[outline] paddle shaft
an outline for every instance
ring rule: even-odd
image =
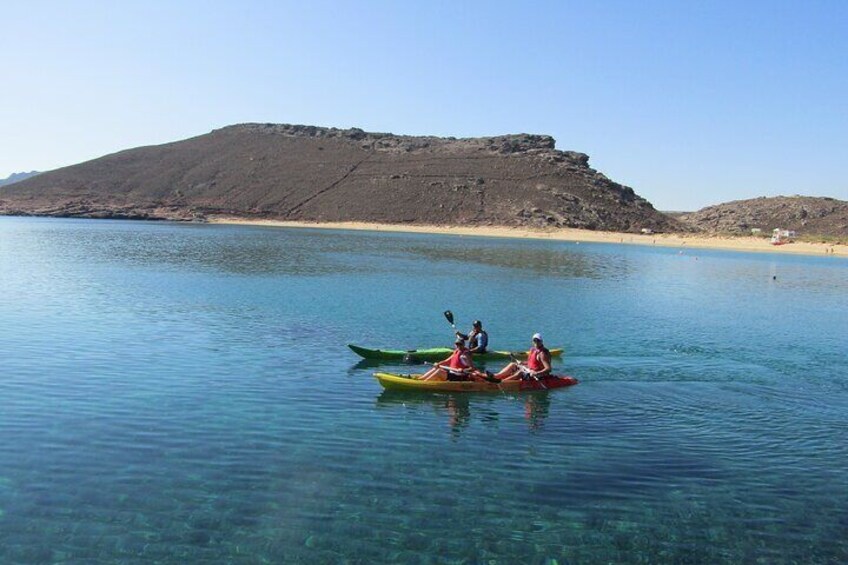
[[[438,363],[432,363],[432,367],[433,366],[438,368],[449,372],[460,373],[466,374],[475,371],[470,368],[450,368],[452,367],[442,365]]]
[[[543,389],[547,390],[547,388],[541,380],[535,373],[535,372],[525,365],[520,362],[514,355],[510,355],[513,361],[519,369],[520,371],[536,380],[540,385]]]

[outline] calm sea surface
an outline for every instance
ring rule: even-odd
[[[795,257],[627,246],[374,233],[103,221],[0,218],[0,563],[108,562],[357,563],[843,563],[848,561],[848,260],[827,257]],[[555,368],[582,380],[575,388],[529,395],[466,395],[388,394],[370,375],[378,367],[361,362],[345,345],[404,348],[450,344],[453,333],[441,314],[451,308],[463,328],[482,318],[496,348],[525,348],[530,334],[542,331],[549,345],[567,349]],[[383,369],[410,372],[417,367],[384,364]]]

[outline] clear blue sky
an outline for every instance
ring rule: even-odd
[[[558,148],[588,152],[594,167],[646,197],[662,210],[686,210],[733,199],[795,193],[848,198],[848,1],[587,1],[517,2],[478,1],[222,2],[162,1],[78,2],[5,0],[0,37],[0,178],[17,171],[65,166],[127,148],[182,139],[234,123],[253,121],[313,124],[408,134],[475,136],[523,132],[553,134]]]

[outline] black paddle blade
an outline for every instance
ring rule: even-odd
[[[449,310],[444,311],[444,316],[451,325],[455,324],[454,323],[454,318],[453,313]]]

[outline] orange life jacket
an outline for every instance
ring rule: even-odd
[[[461,349],[463,350],[458,349],[454,351],[449,359],[449,367],[452,369],[459,369],[459,370],[468,368],[467,357],[467,350]]]
[[[527,358],[527,367],[531,370],[536,371],[540,371],[544,369],[544,365],[542,361],[542,355],[543,351],[547,351],[546,349],[533,347],[528,351]]]

